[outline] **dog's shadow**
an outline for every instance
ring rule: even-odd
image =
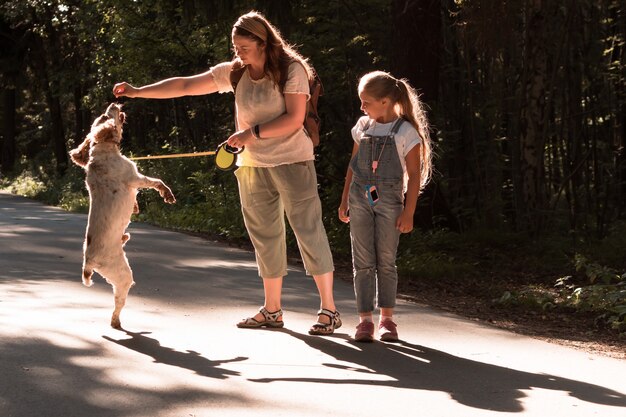
[[[211,360],[192,350],[178,351],[170,347],[162,346],[158,340],[146,336],[149,332],[133,332],[121,329],[131,338],[117,340],[107,336],[102,336],[104,339],[142,354],[152,357],[155,362],[190,370],[201,376],[219,379],[225,379],[230,376],[240,376],[239,372],[226,369],[220,367],[223,363],[237,362],[247,360],[248,358],[239,356],[232,359],[216,360]]]

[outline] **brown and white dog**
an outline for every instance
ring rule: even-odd
[[[120,153],[120,142],[122,138],[122,126],[126,118],[119,103],[111,103],[105,113],[97,118],[91,126],[91,130],[82,144],[70,152],[71,159],[86,170],[86,183],[90,198],[90,205],[85,240],[82,278],[84,285],[91,286],[93,271],[97,272],[112,285],[115,299],[115,307],[111,320],[111,327],[121,328],[120,313],[124,305],[130,288],[134,283],[132,272],[123,248],[130,236],[126,231],[133,213],[138,212],[136,197],[139,188],[152,188],[158,191],[166,203],[175,203],[175,198],[170,189],[160,179],[152,178],[140,174],[135,164]]]

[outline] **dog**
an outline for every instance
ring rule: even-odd
[[[113,328],[121,329],[120,313],[125,304],[129,290],[134,284],[133,275],[123,248],[130,237],[126,230],[131,220],[131,215],[138,212],[136,197],[138,190],[142,188],[151,188],[157,190],[166,203],[173,204],[176,200],[170,188],[159,179],[147,177],[139,173],[136,164],[121,154],[120,145],[125,115],[120,104],[113,103],[93,123],[89,134],[80,146],[70,152],[71,160],[86,170],[86,184],[90,199],[88,221],[83,249],[82,283],[86,286],[92,286],[92,273],[97,272],[113,287],[115,306],[110,323]]]

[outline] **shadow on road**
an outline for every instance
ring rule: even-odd
[[[122,330],[131,338],[116,340],[107,336],[101,336],[105,339],[139,353],[152,357],[155,363],[160,363],[178,367],[193,371],[199,375],[212,378],[225,379],[229,376],[240,376],[239,372],[221,368],[218,367],[224,363],[237,362],[249,359],[245,357],[237,357],[232,359],[212,361],[200,355],[200,353],[190,350],[184,352],[178,351],[170,347],[162,346],[158,340],[145,336],[148,332],[133,332]]]
[[[446,353],[404,341],[394,344],[375,342],[370,344],[354,343],[348,335],[338,335],[328,338],[306,335],[286,329],[277,330],[302,341],[310,347],[346,363],[346,365],[322,364],[329,367],[352,371],[362,375],[377,375],[376,380],[365,377],[350,379],[296,378],[271,378],[251,379],[251,381],[265,383],[277,381],[312,382],[340,384],[357,384],[385,386],[399,388],[447,392],[451,398],[464,405],[476,408],[504,412],[524,412],[523,404],[519,401],[527,395],[523,391],[535,388],[562,391],[581,400],[611,406],[626,407],[626,395],[600,386],[545,374],[536,374],[484,363],[451,355]],[[379,380],[381,375],[389,377],[389,380]],[[340,344],[332,339],[342,339]]]
[[[246,404],[247,399],[242,396],[212,390],[198,386],[182,386],[168,383],[162,379],[157,383],[147,386],[120,379],[110,374],[124,371],[125,363],[111,364],[99,361],[108,354],[100,342],[82,339],[77,347],[67,347],[46,339],[14,338],[0,341],[0,416],[54,416],[77,417],[93,416],[104,417],[151,416],[162,415],[163,410],[195,404],[215,402],[238,407]],[[196,360],[200,365],[193,365],[201,370],[209,367],[205,374],[227,375],[215,369],[215,362],[204,360]],[[194,362],[192,358],[189,362],[182,362],[188,366]]]

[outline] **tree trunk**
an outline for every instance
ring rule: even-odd
[[[34,10],[31,10],[31,15],[34,22],[39,22],[43,19],[43,24],[47,32],[45,37],[35,35],[32,56],[32,61],[35,68],[43,90],[50,117],[50,133],[53,144],[54,153],[56,161],[56,170],[58,174],[62,175],[66,170],[68,166],[68,157],[62,115],[62,109],[60,98],[61,91],[58,81],[51,79],[50,74],[53,74],[61,68],[59,61],[60,57],[60,40],[52,24],[53,14],[48,7],[44,16],[38,16]]]
[[[429,103],[434,103],[438,100],[439,70],[440,56],[443,44],[442,35],[441,0],[394,0],[392,9],[393,17],[393,44],[402,46],[393,49],[395,56],[393,56],[392,73],[397,77],[409,79],[412,85],[420,91],[422,100]]]
[[[84,112],[82,106],[82,85],[78,82],[74,89],[74,117],[75,121],[74,142],[74,146],[78,146],[82,141],[86,135],[87,131],[85,130],[87,129],[84,117]]]
[[[613,150],[615,157],[616,187],[614,201],[617,212],[617,217],[621,219],[626,219],[626,74],[624,74],[624,65],[626,65],[626,25],[624,17],[626,14],[626,7],[619,8],[612,8],[611,15],[615,24],[614,30],[616,43],[621,40],[621,44],[614,50],[612,62],[621,62],[621,76],[613,78],[613,89],[616,95],[616,104],[614,109],[615,115],[613,119]]]
[[[438,99],[439,73],[440,54],[443,48],[441,11],[441,0],[394,0],[392,8],[393,20],[393,44],[403,46],[399,48],[393,48],[394,53],[391,71],[395,77],[408,79],[412,86],[416,88],[421,95],[420,99],[426,103],[436,103]],[[437,181],[434,177],[421,196],[413,222],[423,228],[432,228],[437,223],[456,231],[460,228],[457,220],[452,213]]]
[[[568,168],[566,174],[571,180],[572,200],[570,208],[571,218],[570,227],[574,230],[578,229],[582,215],[578,192],[583,181],[582,170],[575,170],[583,161],[584,156],[583,141],[583,109],[582,105],[583,99],[582,89],[583,81],[583,67],[584,63],[582,33],[578,30],[570,31],[569,53],[565,57],[566,61],[568,94],[566,96],[566,100],[563,104],[566,116],[564,122],[567,127],[567,147],[569,160],[565,164]],[[568,12],[572,21],[571,27],[578,28],[583,26],[583,21],[579,7],[573,7]]]
[[[3,137],[0,162],[1,172],[5,174],[12,171],[15,165],[16,157],[15,129],[16,105],[16,91],[14,87],[10,86],[2,90],[2,105],[3,109],[2,120],[3,121],[2,132]]]
[[[534,236],[542,231],[546,203],[544,175],[544,151],[545,141],[544,132],[546,83],[548,70],[547,63],[547,41],[544,35],[546,25],[545,18],[545,0],[529,0],[527,7],[526,39],[523,75],[523,101],[521,106],[520,123],[520,144],[522,196],[523,196],[521,221]]]
[[[35,66],[37,67],[39,77],[44,93],[50,116],[50,134],[53,144],[54,154],[56,161],[56,169],[57,173],[62,175],[68,167],[68,158],[63,125],[61,106],[60,100],[58,96],[58,89],[54,89],[49,80],[49,71],[47,62],[45,56],[43,41],[39,38],[36,42],[39,50],[34,55]]]

